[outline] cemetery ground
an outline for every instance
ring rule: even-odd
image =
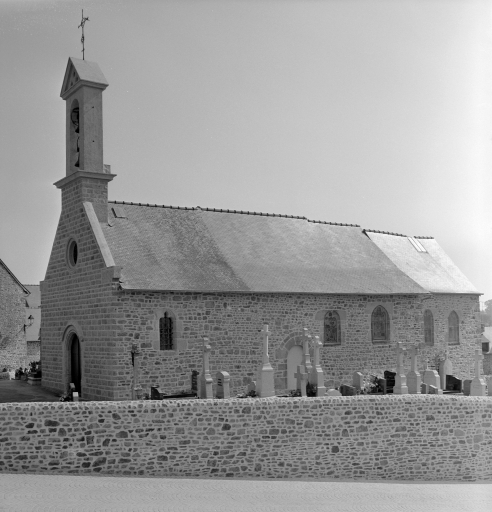
[[[307,510],[311,511],[350,512],[403,512],[421,510],[432,512],[464,511],[471,512],[490,512],[492,502],[492,483],[468,483],[416,482],[277,480],[161,478],[7,474],[0,474],[0,511],[11,512],[70,512],[109,511],[113,512],[140,511],[166,511],[237,512],[285,512]]]

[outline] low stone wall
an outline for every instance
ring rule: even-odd
[[[349,397],[240,399],[216,400],[0,404],[0,471],[12,472],[204,477],[321,478],[411,480],[460,480],[467,481],[492,480],[492,397],[395,395]]]

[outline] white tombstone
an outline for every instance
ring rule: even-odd
[[[326,396],[342,396],[340,392],[338,390],[334,389],[329,389],[326,394]]]
[[[395,379],[395,384],[393,390],[393,394],[408,394],[408,388],[406,382],[406,376],[404,373],[403,360],[403,356],[405,351],[401,342],[397,342],[396,346],[397,364]]]
[[[203,370],[200,376],[200,390],[199,394],[200,398],[205,399],[209,399],[213,398],[213,380],[210,373],[209,364],[209,359],[211,348],[208,337],[203,337]]]
[[[422,375],[422,382],[429,386],[433,386],[438,389],[438,394],[443,394],[443,390],[440,387],[440,378],[438,372],[434,370],[432,370],[428,367],[428,363],[426,363],[426,367]]]
[[[289,350],[287,357],[287,390],[296,390],[296,381],[295,374],[297,370],[298,365],[302,364],[303,356],[303,351],[302,347],[298,345],[293,345]]]
[[[364,377],[362,373],[360,372],[354,372],[353,375],[353,387],[360,391],[364,388]]]
[[[262,362],[258,368],[256,384],[256,391],[259,397],[270,397],[275,395],[274,382],[274,371],[269,361],[268,350],[268,337],[270,333],[268,330],[268,324],[264,324],[262,331],[263,337],[263,353]]]
[[[309,333],[307,328],[304,328],[303,331],[304,332],[303,337],[303,364],[306,374],[310,375],[312,370],[312,366],[309,347],[310,346],[311,336]]]
[[[310,383],[317,386],[316,397],[325,396],[326,392],[326,388],[324,384],[324,373],[320,364],[320,351],[322,344],[318,336],[314,336],[314,364],[310,373],[309,378]]]
[[[411,370],[406,374],[407,381],[408,393],[413,394],[421,394],[421,375],[417,368],[417,355],[419,351],[418,346],[412,345],[409,350],[411,358]]]
[[[475,351],[475,376],[471,382],[470,391],[471,396],[486,396],[486,384],[484,379],[480,377],[480,361],[484,359],[484,357],[481,350],[481,346],[478,346]]]
[[[72,395],[73,395],[73,402],[79,402],[79,393],[76,391],[74,391]]]
[[[228,372],[223,371],[219,371],[216,375],[217,383],[216,394],[218,398],[226,399],[230,398],[230,376]]]
[[[297,371],[295,375],[297,380],[297,389],[301,391],[301,396],[306,398],[307,394],[306,390],[307,380],[307,375],[304,369],[303,365],[299,365]]]
[[[444,361],[441,361],[439,365],[440,385],[441,389],[446,390],[446,375],[453,375],[453,366],[451,361],[449,358],[449,353],[446,349],[445,357]]]

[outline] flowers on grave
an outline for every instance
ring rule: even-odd
[[[317,385],[315,384],[313,384],[308,381],[306,385],[306,393],[307,397],[316,397],[317,393]]]
[[[288,395],[291,397],[300,397],[301,395],[301,390],[297,390],[297,389],[295,390],[290,390],[288,391]]]
[[[365,385],[362,391],[362,394],[369,394],[382,393],[383,391],[380,381],[383,377],[382,375],[377,375],[371,374],[368,381]]]
[[[40,361],[34,361],[29,364],[30,367],[27,373],[32,377],[41,378],[42,375],[40,365]]]
[[[236,398],[245,398],[256,397],[258,396],[255,390],[251,390],[245,393],[240,393],[236,395]]]

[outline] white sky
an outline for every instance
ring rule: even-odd
[[[0,257],[23,283],[30,284],[43,280],[60,212],[60,191],[52,185],[65,175],[65,104],[59,96],[68,56],[81,57],[80,30],[81,8],[90,20],[86,25],[86,59],[98,62],[110,85],[104,94],[104,160],[118,176],[110,185],[110,199],[150,203],[223,208],[302,215],[312,219],[359,224],[365,228],[434,237],[487,300],[492,298],[492,232],[491,1],[477,0],[330,0],[168,1],[148,0],[46,1],[0,0]]]

